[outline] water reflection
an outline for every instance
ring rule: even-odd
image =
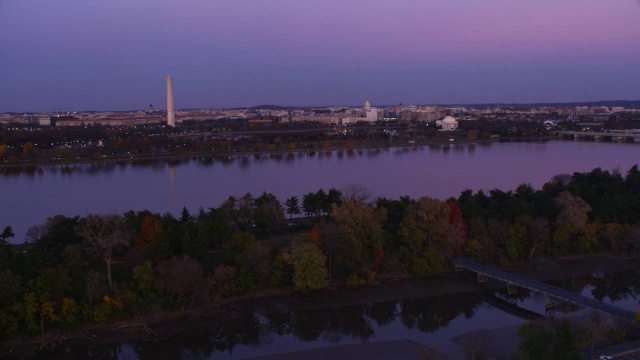
[[[475,143],[471,143],[467,145],[467,152],[471,154],[475,152],[476,148],[476,144]]]
[[[170,192],[172,196],[175,196],[176,192],[176,172],[175,165],[170,163],[169,162],[168,168],[169,166],[169,172]]]
[[[631,271],[629,272],[625,272],[613,274],[609,276],[600,278],[596,276],[589,284],[593,286],[590,294],[597,300],[604,301],[608,298],[612,302],[618,302],[630,299],[636,300],[638,295],[640,292],[640,278],[636,272]]]
[[[426,346],[441,347],[440,333],[448,339],[482,329],[497,329],[507,325],[520,324],[541,316],[548,298],[522,288],[512,295],[501,285],[492,289],[459,278],[453,281],[466,281],[474,287],[478,287],[477,291],[452,293],[390,301],[367,303],[357,305],[331,306],[322,307],[322,298],[313,300],[302,297],[255,300],[226,307],[218,321],[213,324],[191,329],[168,340],[157,343],[133,343],[101,348],[76,348],[64,350],[66,357],[98,359],[131,358],[145,359],[204,358],[213,359],[257,356],[295,350],[328,346],[335,344],[361,343],[371,341],[416,338],[422,339]],[[634,270],[595,278],[591,276],[573,277],[550,282],[557,286],[564,286],[578,294],[590,289],[594,297],[616,299],[635,298],[638,293],[639,274]],[[574,316],[582,310],[577,306],[557,301],[556,315]],[[437,335],[431,339],[423,334]],[[476,316],[484,321],[472,321]]]

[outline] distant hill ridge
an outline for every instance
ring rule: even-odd
[[[422,104],[417,106],[465,107],[468,108],[481,108],[504,107],[521,108],[544,107],[572,107],[585,106],[592,107],[596,106],[617,107],[623,107],[627,109],[640,109],[640,100],[603,100],[601,101],[579,102],[538,103],[460,103],[438,104]],[[246,109],[255,111],[258,110],[271,110],[275,111],[282,110],[292,110],[317,109],[335,107],[342,107],[337,105],[315,106],[285,106],[270,104],[248,107],[243,107],[221,108],[227,110],[242,110]],[[101,112],[128,113],[139,111],[139,110],[85,110],[79,112],[86,113],[97,113]],[[39,112],[5,112],[5,114],[12,114],[16,115],[27,114],[35,114]],[[184,111],[206,110],[206,108],[185,108],[179,110]],[[399,106],[396,104],[394,105],[379,105],[378,108],[387,108]],[[349,106],[343,107],[359,108],[363,105]],[[411,104],[401,104],[399,105],[413,105]]]
[[[590,107],[599,106],[613,107],[636,108],[640,108],[640,100],[600,100],[602,101],[579,102],[536,103],[469,103],[447,104],[440,104],[418,105],[421,106],[435,106],[450,107],[455,106],[480,108],[493,107],[521,107],[525,108],[538,107],[571,107],[586,106]],[[280,110],[303,109],[314,108],[337,107],[335,106],[284,106],[271,104],[269,105],[261,105],[251,107],[247,109],[254,110],[262,109],[271,110]],[[380,105],[379,108],[385,108],[399,106],[397,105]],[[362,106],[359,105],[355,106],[349,106],[357,108]],[[234,108],[238,109],[242,108]]]
[[[580,102],[541,103],[487,103],[471,104],[441,105],[444,106],[453,106],[476,107],[494,107],[498,106],[505,107],[571,107],[586,106],[590,107],[597,106],[615,107],[636,108],[640,108],[640,100],[604,100],[600,101]]]

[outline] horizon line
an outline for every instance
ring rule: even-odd
[[[570,105],[614,102],[637,103],[640,108],[640,99],[628,100],[616,99],[618,100],[599,100],[577,101],[547,102],[482,102],[460,103],[449,103],[419,104],[401,103],[393,105],[385,104],[372,107],[387,108],[399,106],[430,106],[447,107],[458,106],[462,107],[479,106],[536,106],[553,105],[557,106]],[[259,104],[261,105],[247,106],[219,107],[195,107],[176,109],[176,111],[203,110],[227,110],[250,109],[258,109],[268,107],[278,107],[284,109],[300,109],[340,107],[359,108],[363,106],[343,105],[299,105],[295,106],[272,104]],[[74,110],[70,111],[64,108],[66,113],[75,112],[132,112],[143,111],[144,108],[123,110]],[[16,114],[45,113],[62,112],[55,109],[50,111],[8,111],[0,112],[2,114]],[[157,111],[166,111],[166,109],[160,109]]]

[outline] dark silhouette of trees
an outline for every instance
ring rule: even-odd
[[[15,236],[15,235],[11,226],[6,226],[0,235],[0,244],[6,244],[8,239]]]
[[[301,213],[301,209],[299,203],[298,197],[297,196],[293,196],[285,200],[286,211],[288,215],[289,214],[290,218],[294,215],[298,215]]]

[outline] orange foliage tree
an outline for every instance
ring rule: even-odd
[[[147,216],[142,220],[139,232],[135,238],[135,242],[136,246],[143,248],[158,249],[162,247],[162,244],[158,241],[158,237],[162,230],[162,224],[159,220],[152,216]]]
[[[308,234],[308,236],[316,245],[320,246],[321,244],[321,238],[320,233],[317,228],[317,227],[314,226]]]

